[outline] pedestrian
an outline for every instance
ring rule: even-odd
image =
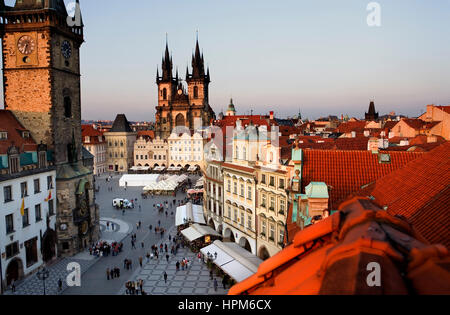
[[[141,257],[139,257],[139,262],[141,269],[143,265],[143,258]]]
[[[168,263],[169,261],[169,257],[171,257],[167,254],[166,255],[166,259]]]
[[[164,272],[164,280],[167,285],[167,280],[168,276],[166,272]]]
[[[181,268],[184,272],[185,263],[184,258],[181,262]]]
[[[111,279],[114,279],[114,271],[113,267],[110,271],[110,275]]]
[[[216,277],[214,280],[214,289],[216,293],[218,289],[218,283]]]
[[[11,284],[11,289],[14,294],[16,292],[15,279],[12,279]]]
[[[146,255],[147,261],[148,264],[150,260],[150,254],[148,251]]]
[[[58,291],[61,292],[62,290],[63,283],[61,279],[62,278],[59,278],[58,283]]]
[[[227,280],[226,282],[226,277],[223,277],[222,283],[223,285],[223,289],[226,290],[226,284]]]
[[[150,232],[153,228],[153,226],[151,224],[149,227]]]
[[[141,246],[143,250],[145,246],[144,247],[144,242],[141,242]]]
[[[213,280],[213,271],[211,268],[210,273],[210,279]]]
[[[106,271],[107,279],[108,280],[110,280],[110,270],[108,267]]]

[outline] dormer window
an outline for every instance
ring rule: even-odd
[[[18,173],[20,168],[19,157],[17,156],[10,156],[9,158],[10,174]]]
[[[45,151],[41,151],[43,152],[39,152],[38,156],[39,168],[46,168],[47,166],[47,155]]]
[[[30,138],[30,132],[28,131],[24,131],[22,132],[22,136],[25,140],[26,139]]]
[[[6,132],[0,132],[0,140],[7,140],[8,138],[8,133]]]
[[[88,143],[90,142],[90,136],[86,136],[85,138],[85,142]]]

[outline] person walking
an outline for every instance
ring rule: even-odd
[[[139,262],[141,269],[143,265],[143,257],[139,257]]]
[[[218,283],[216,277],[214,280],[214,289],[216,293],[218,289]]]
[[[110,275],[111,279],[114,279],[114,269],[112,269],[114,268],[110,269]]]
[[[169,262],[169,258],[170,258],[169,254],[166,254],[166,258],[167,262]]]
[[[12,279],[11,284],[11,289],[14,294],[16,292],[15,279]]]
[[[63,283],[61,278],[59,278],[58,283],[58,292],[62,292],[62,289]]]
[[[144,247],[144,242],[141,242],[141,246],[143,250],[145,246]]]
[[[167,280],[168,276],[166,272],[164,272],[164,280],[167,285]]]
[[[213,271],[211,268],[210,273],[210,280],[213,280]]]
[[[106,271],[107,279],[108,280],[110,280],[110,270],[108,267]]]

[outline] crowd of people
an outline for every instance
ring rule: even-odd
[[[92,244],[89,250],[90,255],[93,255],[97,257],[106,257],[110,255],[115,256],[116,256],[121,252],[122,252],[123,247],[123,243],[115,242],[111,243],[111,244],[105,241],[99,241],[99,242]]]

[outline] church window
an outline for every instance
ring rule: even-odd
[[[66,118],[71,118],[72,116],[72,107],[71,98],[69,96],[65,96],[67,97],[64,97],[64,114]]]
[[[162,92],[163,96],[163,100],[167,100],[167,90],[165,87]]]
[[[194,88],[194,98],[196,98],[197,100],[198,96],[198,88],[196,85]]]

